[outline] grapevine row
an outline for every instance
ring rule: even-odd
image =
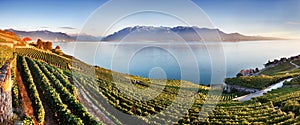
[[[55,76],[50,73],[46,67],[37,61],[38,62],[34,62],[38,64],[39,64],[39,69],[41,69],[41,74],[45,74],[46,78],[47,77],[51,84],[53,86],[63,99],[63,103],[67,104],[72,113],[79,117],[83,122],[85,124],[91,125],[95,125],[99,124],[91,115],[83,105],[77,100],[75,96],[70,93],[62,84],[59,80],[57,80]]]
[[[33,78],[29,69],[26,61],[24,57],[20,57],[19,55],[18,60],[18,68],[20,72],[24,83],[32,103],[34,110],[34,112],[39,124],[44,124],[45,113],[44,108],[42,104],[42,102],[39,96],[39,94],[36,86],[34,82]]]
[[[26,57],[26,60],[34,78],[35,78],[36,82],[40,88],[41,92],[45,98],[49,101],[49,105],[51,108],[51,109],[55,111],[57,115],[57,119],[59,124],[68,125],[81,125],[83,124],[81,119],[72,114],[67,108],[68,106],[62,102],[62,100],[60,96],[52,86],[51,86],[49,81],[45,75],[44,75],[35,62],[30,59]]]

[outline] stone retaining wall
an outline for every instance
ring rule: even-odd
[[[1,68],[0,69],[0,124],[6,122],[10,121],[13,115],[12,100],[11,90],[12,88],[11,74],[10,63],[8,62]]]

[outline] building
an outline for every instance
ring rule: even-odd
[[[239,72],[243,75],[241,76],[251,76],[255,74],[255,70],[253,69],[244,69]]]

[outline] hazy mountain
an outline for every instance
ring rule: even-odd
[[[127,41],[184,41],[182,40],[189,41],[221,41],[219,40],[226,41],[234,41],[267,40],[279,40],[280,38],[263,37],[259,36],[247,36],[237,33],[230,33],[228,34],[223,32],[218,29],[199,28],[197,27],[188,27],[180,26],[171,28],[169,27],[164,27],[142,26],[136,26],[134,27],[128,27],[121,30],[105,37],[101,40],[106,41],[122,41],[120,40]]]
[[[76,39],[74,40],[81,41],[99,41],[103,38],[99,36],[94,36],[86,34],[77,34],[79,35],[76,34],[74,35],[69,35],[72,36],[74,38]]]
[[[41,39],[45,40],[43,41],[61,42],[75,41],[75,38],[65,33],[59,32],[54,32],[46,30],[36,31],[21,31],[12,29],[9,29],[5,31],[9,31],[13,32],[19,36],[20,38],[29,37],[34,41],[35,41],[40,38]]]

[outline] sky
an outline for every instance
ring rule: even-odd
[[[156,5],[164,9],[174,10],[172,12],[187,16],[190,25],[201,27],[205,27],[205,25],[201,25],[201,18],[208,18],[213,27],[221,30],[227,33],[232,33],[236,32],[248,35],[256,35],[287,38],[296,39],[300,39],[300,0],[191,0],[207,17],[202,16],[190,9],[191,7],[185,4],[181,4],[172,0],[163,3],[158,0],[139,2],[127,2],[120,5],[107,4],[112,1],[102,0],[25,0],[0,0],[0,29],[4,29],[13,28],[13,29],[29,31],[36,30],[47,30],[61,32],[65,32],[69,34],[85,33],[95,35],[99,35],[98,32],[91,30],[83,33],[82,29],[90,20],[95,19],[94,16],[102,11],[107,13],[98,18],[93,22],[105,25],[112,24],[109,30],[103,28],[104,26],[97,27],[97,30],[103,31],[106,35],[129,26],[142,25],[165,26],[173,27],[179,25],[185,25],[187,24],[178,17],[157,12],[147,12],[137,13],[124,17],[118,17],[121,12],[126,12],[135,6],[147,8],[151,10],[151,5]],[[103,6],[113,6],[105,11]],[[115,22],[110,22],[114,19],[121,19]]]

